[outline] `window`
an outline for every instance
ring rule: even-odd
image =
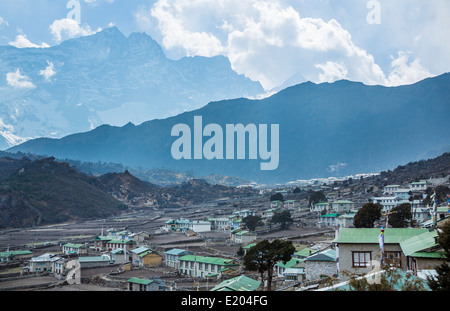
[[[353,267],[368,267],[370,266],[371,256],[371,252],[369,251],[367,252],[352,252],[352,257]]]

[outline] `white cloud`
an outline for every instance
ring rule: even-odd
[[[55,40],[59,42],[63,40],[63,36],[68,37],[66,38],[71,38],[90,35],[94,34],[102,30],[100,28],[95,31],[93,31],[89,25],[85,25],[81,26],[75,20],[66,18],[65,19],[55,20],[50,27],[51,33]]]
[[[323,73],[319,74],[319,81],[322,82],[333,82],[337,80],[341,80],[347,78],[348,71],[345,65],[338,63],[329,61],[324,64],[316,64],[315,67],[323,71]]]
[[[187,55],[196,55],[209,57],[223,53],[224,48],[219,39],[212,34],[205,31],[191,31],[185,27],[186,18],[184,8],[188,8],[193,4],[190,2],[184,2],[176,3],[180,6],[179,8],[175,7],[175,11],[169,10],[169,5],[167,1],[163,0],[164,1],[158,1],[151,10],[151,16],[158,18],[158,26],[164,37],[162,44],[166,49],[170,49],[178,47],[182,47],[185,51]],[[140,22],[148,23],[148,16],[145,14],[139,14]],[[195,4],[198,4],[203,1],[196,1]]]
[[[8,85],[19,88],[26,88],[28,89],[35,88],[35,85],[31,82],[29,77],[20,74],[20,69],[17,69],[15,72],[7,73],[6,78]]]
[[[50,81],[51,77],[53,77],[56,73],[56,71],[54,69],[54,64],[51,62],[47,61],[48,66],[44,69],[39,71],[41,72],[38,74],[42,76],[48,81]]]
[[[21,34],[16,36],[15,41],[9,42],[9,45],[19,48],[46,48],[51,47],[46,43],[44,42],[40,44],[42,45],[35,44],[30,41],[25,34]]]
[[[415,58],[412,62],[408,63],[410,55],[411,54],[400,51],[397,58],[392,57],[393,61],[391,63],[392,70],[387,80],[386,84],[391,86],[395,86],[414,83],[426,78],[433,76],[429,71],[422,66],[419,58]]]
[[[186,2],[181,0],[159,0],[151,10],[151,16],[158,20],[158,26],[163,36],[162,43],[167,50],[178,49],[184,50],[187,55],[198,55],[209,56],[221,54],[228,57],[234,70],[254,80],[259,80],[267,90],[280,85],[300,71],[306,79],[316,82],[346,76],[350,79],[364,82],[368,84],[382,84],[385,78],[382,70],[375,62],[372,56],[354,44],[350,34],[335,20],[325,21],[319,18],[300,17],[299,13],[290,6],[281,5],[281,1],[261,1],[251,0],[244,2],[233,0],[199,0]],[[149,14],[140,11],[142,25],[145,26],[145,17],[149,18]]]
[[[449,20],[443,17],[445,9],[450,7],[449,1],[435,0],[430,4],[414,0],[412,4],[401,1],[382,3],[382,23],[378,25],[368,25],[365,18],[368,12],[365,4],[355,0],[349,0],[349,4],[335,4],[328,1],[304,0],[299,4],[281,0],[194,0],[190,1],[176,0],[157,0],[151,9],[141,8],[136,15],[136,20],[143,30],[160,39],[169,56],[176,58],[188,55],[200,55],[204,56],[223,55],[228,57],[235,71],[261,83],[268,90],[299,78],[319,83],[345,79],[362,82],[369,85],[396,85],[413,83],[431,75],[438,68],[445,69],[446,51],[450,41],[443,42],[442,38],[450,31],[448,27],[436,32],[436,24],[445,25],[450,24]],[[431,50],[426,47],[432,39],[436,48]],[[300,12],[307,12],[314,17],[300,16]],[[399,52],[395,59],[384,56]],[[414,54],[403,54],[403,50],[413,50]],[[388,42],[380,46],[380,40],[385,38]],[[353,38],[349,29],[357,35],[357,39]],[[402,24],[398,22],[397,15],[401,15]],[[423,28],[419,20],[426,21]],[[436,16],[437,23],[429,16]],[[378,57],[376,61],[370,50]],[[433,66],[437,61],[441,67]],[[414,22],[410,27],[404,24]],[[409,8],[417,9],[410,12]],[[314,7],[313,11],[306,9]]]

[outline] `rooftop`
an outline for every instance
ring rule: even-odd
[[[190,253],[186,250],[182,249],[172,249],[170,250],[165,252],[165,254],[174,255],[181,255],[185,253]]]
[[[140,284],[145,285],[147,285],[153,283],[153,280],[143,279],[133,277],[133,278],[128,279],[127,282],[132,283]]]
[[[329,249],[313,255],[312,255],[306,258],[305,261],[336,261],[336,251],[333,249]]]
[[[378,237],[381,232],[381,228],[343,228],[339,230],[339,234],[337,238],[333,240],[333,242],[340,243],[363,243],[378,244]],[[397,244],[408,239],[426,232],[429,230],[427,229],[403,228],[385,228],[384,234],[384,238],[385,244],[391,244],[393,243]]]
[[[78,248],[82,248],[86,246],[83,244],[78,244],[70,243],[66,243],[68,244],[64,244],[63,247]]]
[[[179,261],[184,261],[197,262],[213,264],[218,265],[234,265],[233,260],[231,259],[222,258],[214,257],[210,257],[191,255],[186,255],[179,258]]]
[[[401,246],[403,252],[406,256],[419,257],[436,258],[440,258],[444,255],[433,250],[440,245],[434,239],[439,236],[436,230],[432,230],[421,234],[406,240],[400,243],[400,248]]]
[[[261,282],[250,278],[244,275],[242,276],[237,277],[224,281],[215,287],[210,291],[256,291],[259,287],[261,283]]]

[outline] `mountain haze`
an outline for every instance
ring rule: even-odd
[[[149,120],[171,116],[206,105],[209,101],[248,96],[256,96],[264,91],[259,82],[254,82],[233,71],[227,58],[220,56],[208,58],[204,57],[187,57],[177,60],[167,59],[163,50],[150,36],[142,33],[133,33],[127,38],[115,26],[89,36],[67,40],[56,46],[49,48],[18,48],[10,46],[0,46],[0,130],[0,151],[31,138],[44,137],[59,138],[70,134],[91,130],[103,124],[108,124],[121,126],[129,122],[138,124]]]
[[[148,168],[168,168],[181,171],[192,171],[199,175],[215,174],[236,176],[249,180],[271,184],[300,179],[334,176],[344,176],[359,173],[380,172],[406,163],[441,154],[449,149],[450,135],[448,120],[450,113],[450,74],[445,74],[410,85],[396,87],[368,86],[360,83],[343,80],[332,83],[316,84],[309,82],[290,87],[270,97],[259,100],[240,98],[209,103],[205,107],[162,120],[152,120],[137,126],[130,124],[120,127],[103,125],[91,131],[72,135],[59,139],[36,139],[12,148],[10,152],[19,151],[87,161],[107,161]],[[176,138],[171,136],[171,128],[181,122],[193,129],[194,116],[202,116],[204,125],[215,122],[225,128],[225,124],[280,124],[280,163],[275,171],[260,171],[261,160],[174,160],[171,155],[171,147]]]

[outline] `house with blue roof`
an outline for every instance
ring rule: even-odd
[[[175,248],[165,252],[165,265],[172,268],[179,269],[180,264],[178,259],[183,256],[193,254],[193,253],[187,250]]]

